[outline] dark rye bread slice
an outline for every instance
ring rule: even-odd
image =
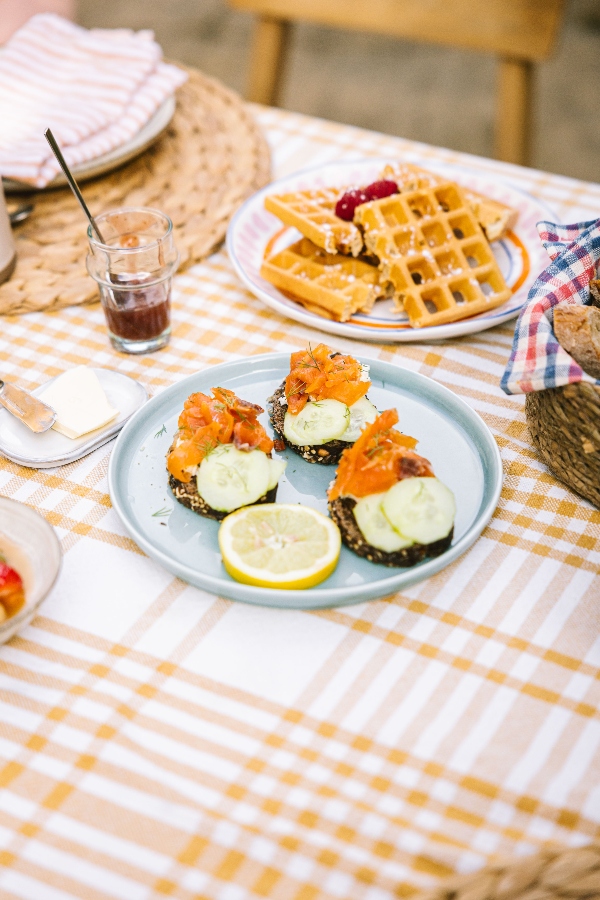
[[[343,543],[351,550],[359,556],[365,558],[371,562],[385,565],[389,567],[409,567],[418,563],[427,557],[435,557],[440,555],[450,547],[453,535],[453,527],[447,536],[437,541],[426,545],[420,544],[414,544],[409,547],[393,552],[382,551],[368,544],[359,528],[353,513],[356,500],[350,497],[342,497],[328,503],[331,519],[339,526]]]
[[[332,440],[320,445],[310,445],[300,446],[289,442],[284,435],[284,420],[287,409],[287,402],[281,403],[281,399],[285,400],[285,380],[268,400],[268,409],[272,426],[278,439],[282,440],[284,444],[308,462],[324,465],[337,465],[344,450],[351,446],[351,442],[339,440]]]
[[[199,494],[197,488],[196,480],[194,477],[189,483],[185,483],[176,479],[173,475],[169,474],[169,485],[177,501],[198,514],[219,521],[223,520],[230,512],[216,510],[207,504],[205,500]],[[275,503],[277,491],[277,485],[260,498],[252,505],[256,505],[266,503]]]

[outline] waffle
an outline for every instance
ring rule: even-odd
[[[337,200],[344,192],[345,188],[324,188],[317,190],[298,191],[282,195],[268,195],[265,200],[265,208],[274,214],[285,224],[295,227],[315,244],[330,253],[336,252],[358,256],[363,250],[362,236],[356,225],[338,218],[334,211]],[[489,241],[499,240],[515,225],[518,215],[518,211],[475,192],[463,189],[465,197]],[[448,182],[443,177],[408,163],[397,163],[385,167],[378,177],[395,180],[401,190],[432,189]]]
[[[444,182],[432,188],[422,187],[358,206],[355,213],[355,220],[364,230],[364,237],[368,250],[379,258],[383,279],[391,281],[395,290],[394,301],[399,308],[403,305],[413,328],[445,324],[484,312],[505,302],[512,294],[506,285],[483,232],[461,189],[453,182]]]
[[[312,310],[339,321],[346,321],[357,311],[368,313],[378,297],[390,296],[393,292],[391,284],[383,280],[377,266],[363,260],[337,254],[327,253],[308,239],[304,238],[264,261],[260,273],[262,277]]]
[[[303,236],[309,239],[318,247],[330,253],[350,254],[357,257],[364,247],[361,233],[353,223],[342,220],[335,215],[335,206],[344,189],[330,188],[294,192],[282,195],[268,195],[265,200],[265,208],[276,216],[285,224],[297,228]]]
[[[516,223],[518,216],[518,211],[499,202],[473,191],[462,188],[463,193],[466,200],[484,232],[489,242],[503,238]],[[448,182],[443,177],[412,164],[406,163],[397,163],[385,167],[378,177],[382,179],[390,179],[396,182],[401,191],[422,189],[432,189]]]

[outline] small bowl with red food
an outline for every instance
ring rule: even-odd
[[[5,497],[0,497],[0,644],[5,642],[30,621],[56,582],[61,566],[62,554],[59,540],[52,526],[38,513],[26,505]]]

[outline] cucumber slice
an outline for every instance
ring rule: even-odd
[[[269,480],[267,488],[269,491],[276,487],[287,465],[287,461],[280,459],[268,459],[269,471]]]
[[[239,450],[232,444],[225,444],[217,447],[201,462],[196,477],[198,493],[214,510],[230,512],[240,507],[254,503],[268,491],[271,478],[270,460],[263,451],[257,450],[245,451]]]
[[[353,443],[359,438],[361,433],[365,426],[374,422],[377,418],[379,414],[377,408],[365,397],[363,397],[349,407],[350,413],[350,420],[348,426],[345,431],[341,436],[341,440]]]
[[[350,412],[348,406],[332,398],[319,401],[309,401],[298,415],[293,415],[287,410],[284,420],[284,434],[289,443],[300,446],[311,445],[320,445],[332,440],[340,438],[346,429],[350,419]]]
[[[381,506],[382,500],[386,497],[388,492],[384,492],[367,496],[359,499],[354,508],[353,513],[359,528],[366,541],[373,547],[386,552],[394,552],[411,545],[413,541],[406,538],[394,529],[384,514]]]
[[[444,484],[434,477],[414,477],[402,480],[387,491],[381,505],[385,516],[393,527],[402,534],[416,542],[423,544],[432,543],[447,536],[453,525],[456,509],[454,495]]]

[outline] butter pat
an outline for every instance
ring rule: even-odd
[[[61,374],[39,397],[56,411],[58,417],[52,428],[70,439],[75,439],[104,426],[118,415],[118,411],[111,407],[95,372],[85,366],[79,366]]]

